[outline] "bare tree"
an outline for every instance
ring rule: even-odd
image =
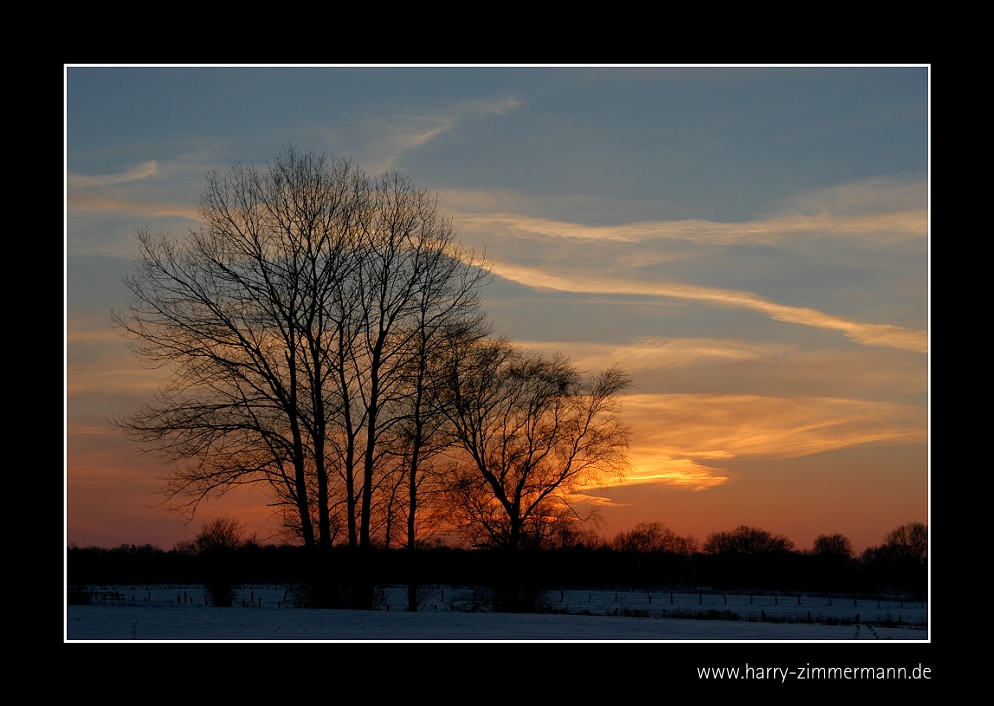
[[[562,356],[548,356],[520,351],[503,340],[490,340],[471,345],[455,341],[448,361],[445,410],[457,438],[464,463],[459,466],[452,483],[453,511],[461,513],[465,526],[473,531],[478,544],[515,549],[537,543],[562,512],[571,510],[570,495],[603,474],[623,474],[627,468],[628,429],[620,421],[618,396],[631,382],[618,368],[612,368],[592,377],[583,376]]]
[[[772,533],[763,529],[741,525],[734,530],[716,532],[709,535],[704,543],[703,551],[710,554],[756,555],[779,552],[789,552],[794,550],[794,542],[784,535]]]
[[[213,604],[218,607],[231,607],[236,597],[237,587],[233,573],[234,553],[246,544],[244,537],[245,526],[233,517],[221,516],[204,522],[200,532],[194,541],[198,554],[197,559],[205,576],[205,588]]]
[[[245,543],[245,525],[233,517],[221,516],[203,522],[200,532],[192,543],[199,554],[216,550],[231,551],[241,548]]]
[[[351,350],[352,370],[357,371],[360,407],[365,431],[359,511],[358,544],[363,547],[369,546],[373,490],[396,448],[390,441],[399,440],[410,448],[410,482],[416,486],[418,469],[431,429],[426,393],[428,364],[443,339],[458,334],[466,336],[483,326],[477,291],[488,275],[482,263],[455,242],[452,225],[438,214],[436,197],[413,187],[407,179],[393,172],[376,181],[369,195],[375,207],[369,210],[370,218],[363,222],[363,256],[358,269],[357,286],[361,336]]]
[[[813,553],[817,556],[848,560],[852,558],[854,553],[851,541],[845,535],[839,534],[831,535],[820,535],[814,540]]]
[[[199,208],[206,225],[181,242],[145,229],[139,231],[138,273],[125,281],[131,292],[127,310],[111,315],[133,342],[134,351],[147,363],[168,368],[171,374],[156,400],[119,425],[173,465],[165,491],[175,507],[191,511],[206,497],[240,484],[267,482],[281,504],[293,506],[298,530],[306,547],[330,546],[327,471],[325,463],[328,367],[325,362],[337,323],[327,315],[335,292],[348,275],[355,249],[352,223],[360,206],[355,193],[363,178],[346,162],[299,154],[290,148],[265,170],[235,166],[229,175],[210,174]]]
[[[408,428],[414,428],[414,457],[408,468],[413,483],[431,430],[419,401],[425,389],[416,374],[447,332],[468,330],[481,324],[478,290],[489,274],[481,261],[457,243],[450,222],[439,214],[435,197],[395,172],[372,180],[344,162],[288,149],[264,169],[236,165],[228,175],[210,174],[199,210],[206,225],[183,241],[140,229],[137,274],[125,280],[131,293],[126,310],[111,315],[143,360],[171,372],[156,401],[118,424],[172,465],[165,490],[173,507],[192,512],[203,499],[241,484],[266,483],[306,547],[330,548],[340,526],[352,547],[369,548],[377,493],[397,483],[390,464]]]
[[[618,551],[635,552],[665,552],[676,553],[688,556],[696,552],[698,548],[698,542],[694,536],[683,537],[679,536],[664,524],[660,522],[639,523],[630,532],[621,532],[612,540],[611,547]]]
[[[342,391],[360,424],[350,428],[349,461],[345,467],[351,545],[364,550],[371,546],[375,490],[394,487],[388,478],[398,471],[407,474],[413,498],[408,505],[409,546],[413,546],[417,511],[418,471],[436,436],[427,399],[427,370],[442,340],[457,334],[468,336],[485,325],[479,309],[479,288],[489,277],[484,263],[456,242],[451,223],[439,214],[435,196],[413,187],[405,177],[391,172],[371,184],[368,196],[371,205],[361,223],[361,257],[354,280],[352,313],[358,333],[343,358],[350,375],[342,377]],[[408,458],[404,468],[398,469],[394,463],[398,456]],[[356,589],[357,595],[372,594]]]
[[[898,527],[888,533],[885,539],[883,549],[892,553],[897,556],[912,558],[920,564],[925,564],[928,556],[928,529],[925,524],[918,522],[913,522]]]

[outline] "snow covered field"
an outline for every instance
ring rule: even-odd
[[[406,591],[400,587],[384,588],[376,611],[298,609],[286,606],[293,592],[283,586],[247,586],[240,590],[238,604],[232,608],[207,607],[203,588],[187,586],[118,586],[99,589],[118,592],[123,599],[98,599],[88,606],[67,606],[65,637],[69,640],[630,640],[927,640],[927,604],[871,599],[813,596],[785,596],[737,594],[600,591],[553,591],[548,594],[548,607],[562,613],[524,614],[499,614],[468,611],[473,602],[473,591],[451,587],[437,588],[427,595],[422,612],[406,613]]]

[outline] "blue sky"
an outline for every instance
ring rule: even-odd
[[[198,225],[196,209],[205,173],[237,162],[263,164],[288,145],[347,158],[369,174],[397,168],[437,194],[465,244],[488,253],[496,276],[485,292],[486,306],[500,333],[532,348],[562,351],[587,371],[618,363],[637,383],[625,403],[625,419],[632,427],[632,473],[626,485],[586,491],[601,513],[605,535],[654,519],[697,537],[745,523],[788,534],[803,548],[821,533],[844,532],[862,549],[899,523],[928,520],[929,68],[909,67],[220,68],[66,67],[66,432],[67,540],[81,544],[156,543],[167,547],[195,531],[156,507],[156,459],[139,455],[106,420],[132,412],[156,390],[156,373],[141,369],[108,321],[110,309],[123,307],[137,225],[183,234]],[[238,511],[264,535],[268,524],[263,495],[233,493],[204,512]]]

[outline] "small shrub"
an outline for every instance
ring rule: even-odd
[[[235,585],[229,581],[216,581],[203,584],[212,604],[216,607],[231,607],[234,603],[238,595]]]
[[[234,518],[222,516],[205,522],[194,543],[198,552],[197,558],[205,577],[204,586],[213,605],[217,607],[231,607],[237,597],[237,583],[234,577],[234,554],[244,546],[244,525]]]
[[[348,593],[337,584],[330,581],[312,581],[294,585],[288,592],[288,603],[294,607],[303,608],[341,609],[348,603]]]

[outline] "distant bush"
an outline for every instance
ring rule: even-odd
[[[922,523],[914,522],[896,528],[888,533],[882,546],[867,549],[862,556],[862,566],[865,574],[878,587],[910,591],[923,598],[927,593],[928,575],[927,569],[928,547],[928,527]]]
[[[611,542],[611,547],[617,551],[646,553],[647,552],[669,552],[689,556],[698,551],[698,540],[692,536],[682,537],[678,535],[661,522],[639,523],[629,532],[619,532]]]
[[[883,548],[896,555],[913,559],[922,564],[926,564],[928,553],[928,527],[921,522],[913,522],[896,528],[887,534]]]
[[[500,587],[481,587],[475,588],[469,601],[469,611],[490,611],[498,613],[551,613],[560,612],[553,604],[547,591],[532,588]]]
[[[848,538],[841,534],[836,534],[832,535],[821,535],[816,538],[814,544],[814,555],[822,557],[834,557],[844,559],[850,559],[853,555],[853,550],[851,542]]]
[[[776,535],[761,529],[742,525],[729,532],[717,532],[709,535],[704,545],[704,553],[720,555],[754,555],[793,551],[795,547],[794,543],[784,535]]]
[[[237,597],[237,587],[234,575],[234,554],[245,545],[244,534],[245,526],[234,518],[221,516],[204,522],[200,533],[194,541],[197,552],[197,557],[205,576],[204,585],[213,605],[220,607],[231,607]]]

